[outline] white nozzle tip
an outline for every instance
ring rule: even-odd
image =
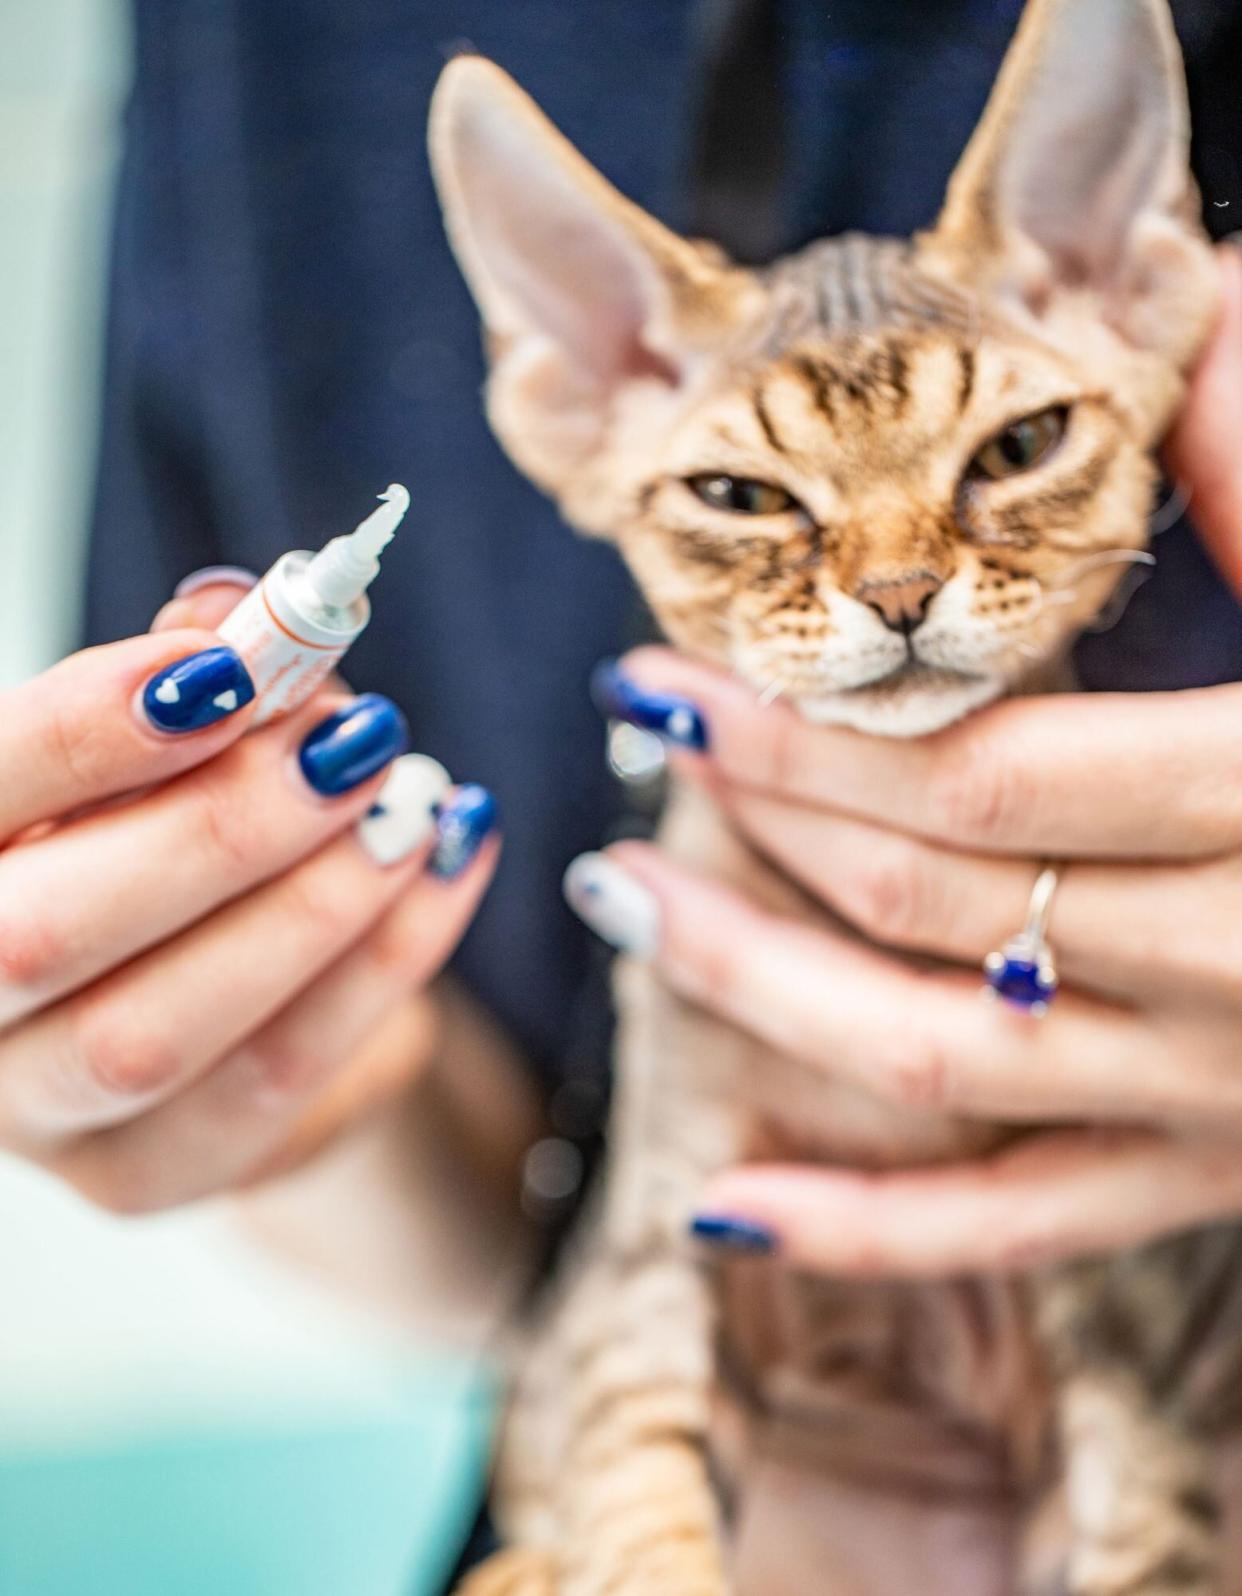
[[[307,569],[307,579],[323,601],[338,606],[350,605],[364,592],[379,572],[378,557],[389,543],[410,505],[410,495],[403,485],[391,484],[379,497],[381,504],[351,533],[334,539],[313,558]]]
[[[410,496],[405,487],[399,484],[392,484],[378,497],[381,502],[378,508],[359,525],[351,535],[357,548],[373,557],[379,554],[392,538],[410,505]]]

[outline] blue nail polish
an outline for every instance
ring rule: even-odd
[[[149,722],[161,732],[182,734],[203,729],[229,716],[253,700],[255,693],[254,683],[239,656],[231,648],[220,646],[190,655],[167,666],[148,681],[142,692],[142,707]]]
[[[698,1240],[720,1251],[755,1256],[773,1255],[778,1249],[778,1236],[769,1228],[750,1221],[719,1215],[697,1215],[690,1225],[692,1235]]]
[[[463,874],[478,853],[487,836],[496,828],[499,816],[496,800],[486,788],[476,784],[463,786],[449,803],[441,807],[436,820],[436,840],[428,866],[429,873],[443,880],[451,881]]]
[[[610,719],[621,720],[656,734],[679,747],[701,752],[707,749],[709,741],[707,727],[702,713],[694,703],[682,697],[643,690],[623,673],[616,661],[604,661],[593,673],[591,684],[592,697],[601,714]]]
[[[408,725],[397,706],[378,693],[360,696],[312,729],[299,750],[299,764],[306,781],[319,794],[330,797],[342,794],[362,783],[409,748]]]

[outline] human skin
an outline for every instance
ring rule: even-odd
[[[318,1142],[342,1102],[353,1112],[378,1091],[398,1090],[419,1063],[417,997],[458,942],[491,876],[499,846],[493,836],[453,881],[428,873],[431,837],[395,863],[379,864],[355,831],[375,802],[389,765],[334,796],[313,790],[295,757],[309,733],[351,699],[338,683],[286,719],[247,735],[254,708],[249,704],[204,729],[171,736],[152,729],[140,707],[143,685],[170,663],[219,646],[215,627],[243,591],[233,580],[211,581],[165,608],[151,634],[81,653],[0,699],[0,1146],[43,1165],[104,1206],[127,1213],[162,1208],[247,1182],[306,1142],[309,1123]]]
[[[658,899],[662,934],[654,962],[672,986],[776,1047],[893,1099],[1016,1125],[1072,1124],[1075,1129],[1036,1133],[988,1160],[880,1176],[833,1168],[749,1167],[725,1171],[702,1194],[702,1212],[759,1226],[794,1264],[841,1274],[932,1276],[1023,1266],[1130,1245],[1242,1212],[1242,736],[1242,686],[1150,695],[1091,695],[1007,701],[922,742],[886,741],[804,723],[785,705],[762,706],[733,679],[665,650],[639,650],[622,664],[639,689],[678,696],[698,708],[711,734],[708,754],[674,756],[685,776],[708,784],[743,838],[877,945],[779,920],[640,843],[617,844],[608,856]],[[1242,592],[1242,479],[1235,442],[1242,433],[1242,253],[1223,249],[1224,311],[1167,451],[1171,468],[1191,494],[1195,521],[1223,573]],[[1041,859],[1067,861],[1048,927],[1064,986],[1044,1023],[979,1002],[979,963],[1021,925]],[[902,958],[911,951],[944,961],[931,972]]]

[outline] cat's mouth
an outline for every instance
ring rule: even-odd
[[[984,681],[989,679],[979,673],[928,664],[911,653],[902,663],[870,681],[844,690],[851,693],[877,692],[885,689],[906,690],[911,687],[931,691],[965,681]]]
[[[1006,688],[1003,676],[984,676],[928,665],[912,657],[889,673],[868,683],[838,690],[795,695],[795,701],[801,714],[812,722],[844,725],[875,735],[902,737],[922,736],[935,732],[999,697]]]

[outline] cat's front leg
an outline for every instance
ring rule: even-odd
[[[727,1589],[720,1513],[707,1459],[707,1437],[714,1372],[715,1293],[685,1231],[705,1176],[737,1156],[742,1131],[737,1084],[751,1052],[741,1036],[673,998],[643,965],[628,964],[618,970],[618,1008],[622,1015],[608,1192],[596,1257],[567,1314],[569,1432],[558,1504],[559,1596],[723,1596]]]
[[[558,1504],[558,1596],[722,1596],[726,1589],[719,1510],[710,1479],[706,1447],[711,1369],[711,1302],[705,1284],[690,1257],[659,1245],[603,1259],[580,1296],[569,1332],[571,1363],[571,1430]]]
[[[587,1264],[569,1290],[524,1378],[505,1431],[498,1506],[517,1544],[490,1559],[461,1586],[457,1596],[638,1596],[723,1596],[718,1514],[704,1456],[711,1363],[711,1297],[685,1250],[655,1236],[634,1251],[605,1246],[599,1233]]]
[[[555,1561],[546,1551],[530,1548],[515,1548],[493,1555],[456,1588],[455,1596],[557,1596],[558,1588]]]

